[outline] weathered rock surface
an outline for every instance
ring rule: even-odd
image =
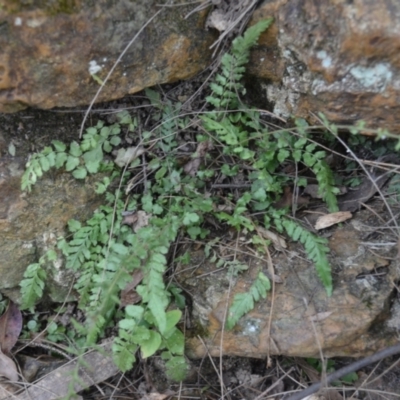
[[[130,41],[138,34],[137,38],[129,48],[98,97],[97,101],[116,99],[156,84],[188,78],[205,68],[209,63],[211,52],[208,48],[215,38],[215,33],[204,31],[206,10],[184,19],[191,8],[176,3],[173,7],[160,8],[159,0],[151,0],[106,2],[102,1],[90,2],[76,0],[69,2],[44,2],[44,6],[38,7],[20,2],[6,1],[0,12],[0,112],[14,112],[32,106],[47,109],[59,106],[68,107],[90,104],[100,85],[91,77],[91,71],[103,80]],[[161,10],[160,14],[139,33],[152,16]]]
[[[0,112],[12,112],[31,106],[47,109],[59,106],[66,107],[89,104],[100,87],[88,70],[103,80],[130,40],[138,34],[98,97],[97,101],[116,99],[152,85],[189,78],[209,65],[213,50],[209,48],[218,35],[215,29],[205,29],[208,9],[186,16],[195,7],[176,3],[174,7],[164,7],[154,20],[144,27],[148,21],[160,8],[157,1],[90,2],[70,1],[66,7],[63,2],[54,2],[40,8],[7,1],[0,12]],[[387,0],[372,2],[365,0],[329,0],[322,3],[314,0],[275,0],[265,2],[254,13],[252,22],[271,16],[275,16],[275,23],[261,39],[259,47],[254,50],[248,71],[255,77],[250,86],[253,96],[261,95],[261,106],[272,109],[279,116],[295,115],[313,120],[312,114],[322,112],[334,123],[354,123],[361,119],[365,120],[370,128],[384,127],[400,133],[400,106],[398,100],[400,89],[400,3]]]
[[[73,124],[70,118],[63,118],[67,121],[66,128],[61,126],[60,120],[54,114],[53,121],[47,121],[50,125],[54,122],[59,124],[53,126],[51,131],[43,132],[40,121],[46,118],[46,114],[36,112],[36,118],[28,119],[31,123],[35,121],[34,134],[30,137],[31,141],[14,141],[16,149],[16,156],[12,157],[8,152],[9,145],[13,142],[11,134],[4,129],[0,134],[0,273],[1,277],[0,286],[1,293],[18,302],[19,296],[19,284],[28,265],[35,262],[49,249],[54,247],[57,243],[57,237],[66,234],[66,223],[72,218],[83,221],[89,218],[102,201],[102,197],[94,193],[94,184],[91,179],[81,182],[76,180],[68,173],[61,173],[57,171],[50,172],[37,182],[31,193],[24,193],[20,191],[22,173],[32,147],[39,148],[49,143],[55,131],[60,135],[73,135],[77,136],[77,129]],[[64,301],[73,284],[75,278],[70,271],[65,271],[61,258],[47,267],[49,296],[56,301]],[[30,130],[22,126],[22,122],[18,123],[25,133],[27,139],[30,135]]]
[[[397,260],[391,262],[370,252],[371,242],[364,244],[363,235],[366,231],[365,225],[361,232],[350,224],[336,230],[330,239],[334,284],[333,296],[329,298],[317,277],[313,265],[306,261],[301,246],[291,244],[289,252],[275,254],[272,260],[276,275],[283,283],[275,283],[275,295],[268,293],[268,298],[257,303],[255,309],[242,318],[232,331],[221,329],[229,307],[235,294],[247,291],[260,270],[268,274],[267,259],[259,254],[251,255],[249,250],[241,246],[237,251],[237,258],[250,267],[245,274],[230,283],[227,277],[227,269],[219,269],[206,259],[202,251],[193,254],[191,265],[197,266],[192,268],[185,266],[177,274],[179,280],[193,297],[193,335],[188,344],[189,354],[195,357],[237,355],[259,358],[280,354],[305,357],[319,357],[320,351],[327,357],[340,356],[355,357],[374,352],[397,341],[396,333],[399,328],[397,305],[391,316],[391,302],[395,293],[394,283],[400,278],[400,266]],[[389,247],[388,255],[396,251],[392,243]],[[376,240],[376,246],[380,245],[382,241]],[[225,255],[230,253],[225,248]]]
[[[348,1],[344,0],[331,0],[320,2],[313,0],[268,1],[254,13],[253,20],[273,15],[276,21],[274,29],[264,35],[261,42],[262,46],[253,53],[251,69],[256,76],[267,79],[266,83],[261,85],[275,113],[281,116],[293,115],[310,118],[312,113],[322,112],[333,122],[351,124],[363,119],[369,126],[387,128],[392,131],[400,132],[399,104],[398,99],[400,91],[400,3],[387,0],[372,2],[365,0]]]

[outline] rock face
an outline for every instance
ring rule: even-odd
[[[112,100],[156,84],[184,79],[192,76],[208,65],[211,53],[207,50],[216,34],[204,30],[206,13],[202,11],[184,19],[191,9],[185,6],[165,7],[160,9],[158,0],[119,1],[113,2],[100,1],[92,2],[74,0],[67,2],[45,2],[43,7],[35,7],[22,2],[6,1],[0,12],[0,112],[14,112],[29,106],[47,109],[59,106],[66,107],[89,104],[99,89],[99,83],[92,77],[91,72],[103,81],[130,41],[137,36],[116,68],[96,101]],[[159,12],[153,22],[148,20]]]
[[[15,126],[7,126],[7,121],[0,117],[0,124],[3,128],[0,132],[0,268],[1,279],[0,289],[3,294],[9,297],[15,302],[19,302],[19,284],[28,265],[36,262],[47,250],[56,247],[58,237],[66,235],[66,224],[70,218],[85,221],[102,202],[103,198],[95,193],[92,179],[80,182],[72,178],[69,173],[54,171],[48,173],[38,181],[29,194],[21,192],[21,179],[28,156],[32,148],[40,149],[49,143],[56,133],[66,141],[70,141],[71,136],[76,136],[77,127],[71,118],[64,118],[65,126],[62,126],[61,119],[55,115],[51,116],[46,113],[35,111],[36,118],[28,113],[18,122],[16,117]],[[56,301],[64,301],[75,279],[71,271],[66,271],[61,260],[61,253],[60,258],[50,265],[46,265],[48,277],[47,283],[50,297]],[[12,131],[17,131],[18,124],[24,132],[24,136],[30,140],[14,140]],[[8,151],[9,144],[15,142],[16,156],[11,156]],[[43,120],[53,128],[45,130],[41,124]]]
[[[387,128],[391,131],[400,132],[399,114],[400,106],[398,100],[400,88],[400,3],[387,0],[372,2],[365,0],[348,1],[344,0],[331,0],[323,2],[312,0],[290,0],[267,2],[254,13],[254,20],[273,15],[276,20],[276,28],[263,37],[264,43],[252,56],[252,72],[258,77],[263,77],[267,79],[261,87],[273,107],[273,111],[280,116],[296,115],[310,119],[312,113],[323,112],[331,122],[352,124],[362,119],[366,121],[368,126]]]
[[[288,252],[278,254],[272,258],[275,277],[275,293],[269,293],[266,300],[262,299],[256,304],[254,310],[241,318],[232,331],[223,330],[223,324],[235,294],[248,291],[260,269],[268,275],[268,261],[259,254],[251,256],[247,248],[234,249],[238,259],[250,268],[244,275],[229,282],[226,268],[217,269],[214,263],[208,261],[202,251],[192,254],[191,264],[199,267],[189,268],[185,266],[177,274],[179,280],[193,297],[193,323],[192,337],[188,343],[189,354],[194,357],[229,355],[238,355],[263,359],[269,355],[282,355],[319,358],[320,350],[327,357],[341,356],[356,357],[372,353],[396,342],[396,333],[399,328],[398,305],[394,306],[391,317],[391,301],[395,293],[394,282],[400,277],[399,261],[391,262],[370,252],[368,246],[374,246],[371,242],[363,244],[363,234],[367,231],[365,225],[361,233],[350,224],[335,231],[330,239],[334,284],[333,295],[329,298],[317,277],[313,266],[305,260],[301,246],[291,245]],[[353,222],[358,228],[360,219],[368,217],[364,211]],[[395,251],[392,244],[391,252]]]
[[[55,1],[41,7],[6,1],[0,12],[0,112],[13,112],[31,106],[46,109],[59,106],[66,107],[89,104],[99,89],[99,82],[104,79],[129,42],[137,35],[95,101],[115,99],[153,85],[189,78],[209,65],[213,50],[209,48],[218,35],[215,29],[206,29],[206,17],[210,7],[185,18],[194,7],[175,3],[173,7],[160,8],[157,0],[146,1],[88,2],[74,0],[66,3]],[[274,15],[275,23],[261,39],[259,47],[254,50],[249,72],[253,77],[251,86],[252,92],[261,96],[261,106],[269,108],[282,117],[294,115],[314,120],[312,115],[322,111],[332,122],[349,124],[364,119],[369,127],[384,127],[400,133],[399,115],[400,69],[400,3],[387,0],[373,2],[365,0],[329,0],[322,3],[315,0],[274,0],[265,2],[254,13],[252,22]],[[228,6],[223,2],[218,18],[222,18]],[[153,21],[148,21],[159,11]],[[92,77],[93,72],[99,79]]]

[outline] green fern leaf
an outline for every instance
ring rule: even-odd
[[[189,368],[187,363],[184,357],[180,356],[176,356],[167,361],[165,365],[166,369],[166,374],[169,379],[176,382],[180,382],[184,380],[188,372]]]
[[[33,307],[36,301],[42,297],[46,279],[47,275],[44,269],[42,268],[40,263],[29,264],[23,276],[25,278],[20,282],[22,301],[21,309],[25,309]]]
[[[299,240],[304,245],[307,255],[315,264],[316,271],[324,286],[328,296],[331,296],[333,287],[330,264],[326,254],[329,252],[326,239],[317,236],[305,229],[301,226],[293,221],[288,219],[283,219],[282,224],[288,235],[294,240]],[[279,224],[275,225],[279,227]]]
[[[270,289],[270,282],[268,278],[260,271],[257,278],[253,283],[248,292],[244,293],[239,293],[234,296],[233,302],[229,310],[228,316],[226,324],[226,329],[230,330],[234,327],[241,317],[250,311],[254,308],[254,301],[258,301],[261,297],[266,298],[267,293]]]
[[[112,347],[113,359],[118,368],[123,372],[130,370],[133,366],[136,360],[134,355],[137,350],[137,345],[131,342],[129,332],[124,331],[120,329],[119,336],[115,338]]]

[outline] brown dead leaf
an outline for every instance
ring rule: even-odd
[[[322,229],[329,227],[336,224],[347,220],[348,219],[352,218],[352,214],[351,213],[347,211],[342,211],[344,212],[338,212],[324,215],[318,218],[315,225],[315,229],[319,230]]]
[[[257,231],[264,239],[271,240],[271,241],[276,249],[279,250],[286,249],[287,247],[286,240],[285,242],[284,238],[278,235],[273,232],[262,227],[257,227]]]
[[[213,149],[213,145],[211,141],[205,141],[199,143],[196,149],[196,152],[192,155],[192,159],[187,163],[185,164],[184,169],[185,173],[193,177],[195,176],[201,164],[202,158],[204,158],[207,153],[211,150]]]
[[[0,400],[8,400],[18,398],[18,397],[13,394],[17,393],[20,389],[19,385],[9,382],[6,378],[2,377],[0,379]]]
[[[144,154],[145,150],[143,146],[135,146],[126,148],[120,148],[117,153],[116,157],[115,162],[118,166],[122,168],[128,165],[138,157],[143,154]]]
[[[148,225],[148,222],[152,215],[148,214],[144,211],[140,210],[136,212],[124,212],[123,217],[122,224],[130,225],[135,233],[137,233],[139,229]]]
[[[220,32],[222,32],[226,30],[230,22],[226,19],[225,14],[222,10],[214,10],[209,17],[207,23],[207,27],[216,29]]]
[[[140,282],[141,282],[143,278],[143,274],[142,270],[138,269],[135,269],[132,275],[132,281],[126,286],[124,290],[121,291],[120,299],[121,301],[121,306],[124,307],[131,304],[135,304],[139,302],[141,300],[141,296],[137,293],[135,289]]]
[[[10,299],[7,309],[4,313],[0,318],[0,344],[2,352],[8,354],[14,346],[17,341],[21,331],[22,327],[22,315],[18,307]]]
[[[329,311],[327,312],[321,312],[309,317],[310,320],[314,322],[322,321],[329,317],[332,313],[333,312]]]
[[[281,198],[276,202],[273,205],[275,208],[280,209],[287,207],[291,207],[295,199],[296,203],[297,206],[306,205],[309,203],[309,199],[305,197],[299,196],[295,196],[294,197],[292,188],[290,186],[286,186],[285,188],[284,186],[284,192]]]
[[[201,164],[201,158],[193,158],[195,159],[191,159],[188,163],[185,164],[184,168],[184,172],[192,177],[195,177],[199,168]]]
[[[212,141],[205,141],[199,143],[196,150],[197,157],[204,157],[209,151],[213,149],[214,146],[213,145]]]
[[[126,211],[121,215],[123,215],[122,224],[130,225],[132,228],[137,221],[138,217],[138,216],[136,212],[132,211]]]
[[[16,366],[13,360],[4,354],[4,353],[0,352],[0,376],[4,376],[5,377],[11,381],[18,382],[19,378]]]

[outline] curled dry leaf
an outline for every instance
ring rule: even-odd
[[[115,162],[118,166],[122,168],[129,164],[145,152],[145,150],[143,146],[134,146],[126,149],[122,148],[118,150]]]
[[[207,23],[207,27],[216,29],[220,32],[222,32],[226,30],[230,22],[226,19],[225,14],[222,10],[214,10],[209,17]]]
[[[329,311],[327,312],[322,312],[309,317],[310,320],[314,322],[322,321],[329,317],[332,313],[333,312]]]
[[[199,158],[193,158],[195,159],[191,159],[184,167],[184,172],[189,175],[193,177],[195,176],[201,164],[201,159]]]
[[[201,164],[201,160],[207,153],[209,151],[213,148],[213,145],[211,141],[205,141],[199,143],[196,149],[196,152],[192,155],[192,159],[184,166],[184,172],[189,175],[193,177],[195,176]]]
[[[257,232],[265,239],[271,240],[271,241],[276,249],[279,250],[286,249],[287,247],[286,241],[280,236],[271,231],[266,229],[262,227],[257,227]]]
[[[329,227],[333,225],[344,221],[353,217],[351,213],[347,211],[342,211],[344,212],[338,212],[324,215],[318,218],[315,225],[315,229],[319,230],[322,229]]]
[[[19,378],[16,366],[13,360],[4,354],[4,353],[0,352],[0,376],[4,376],[5,377],[11,381],[18,382]]]
[[[7,309],[4,313],[0,318],[0,340],[1,352],[8,354],[14,346],[17,341],[21,331],[22,327],[22,315],[19,309],[16,304],[10,301]]]
[[[132,276],[132,280],[121,292],[120,299],[122,308],[123,307],[127,305],[134,304],[138,303],[141,299],[141,296],[137,293],[136,289],[137,285],[141,282],[143,278],[143,274],[142,270],[137,269],[133,272]]]
[[[137,233],[139,229],[148,225],[149,219],[150,219],[152,215],[140,210],[141,211],[133,212],[125,212],[123,216],[122,224],[130,225],[135,233]]]

